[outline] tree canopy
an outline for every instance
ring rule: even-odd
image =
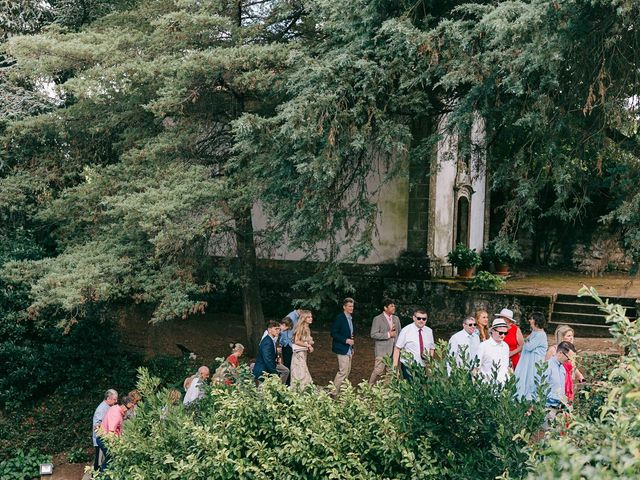
[[[447,113],[448,128],[465,136],[478,114],[485,119],[492,189],[504,193],[502,235],[537,229],[537,221],[578,222],[597,217],[624,231],[627,248],[637,259],[640,254],[640,196],[632,187],[638,181],[639,5],[633,1],[392,2],[383,0],[239,1],[156,0],[145,2],[85,2],[86,10],[66,10],[45,27],[21,29],[27,36],[8,36],[6,47],[13,66],[4,74],[19,99],[35,104],[4,118],[0,175],[0,219],[4,228],[34,231],[45,257],[7,264],[4,277],[29,284],[33,319],[53,310],[68,320],[80,318],[87,303],[127,301],[155,304],[154,321],[182,316],[205,309],[204,294],[232,283],[242,286],[254,336],[261,316],[255,280],[255,251],[283,243],[306,252],[310,258],[334,262],[358,260],[369,253],[377,215],[375,193],[388,178],[405,173],[406,160],[424,163],[440,131],[423,129]],[[254,233],[250,213],[258,205],[269,218],[267,229]],[[321,270],[314,286],[344,281],[335,267]],[[55,101],[41,99],[42,85],[55,86]],[[382,179],[373,189],[366,182],[373,172]]]

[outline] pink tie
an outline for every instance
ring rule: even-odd
[[[422,333],[422,329],[420,329],[418,330],[419,336],[419,342],[420,352],[420,356],[422,356],[424,349],[424,345]]]

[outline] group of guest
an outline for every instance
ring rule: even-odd
[[[462,321],[462,329],[451,337],[448,344],[449,361],[448,370],[450,374],[454,361],[458,368],[470,368],[475,376],[483,381],[504,384],[512,374],[517,382],[517,399],[535,401],[543,375],[548,385],[546,396],[547,415],[545,425],[561,410],[574,400],[574,382],[584,382],[584,376],[574,365],[576,350],[573,344],[575,332],[569,326],[561,325],[555,330],[555,344],[549,347],[545,331],[546,319],[542,313],[534,312],[527,319],[532,332],[525,339],[511,309],[503,308],[489,326],[489,313],[482,309]],[[368,382],[372,385],[398,371],[406,380],[411,381],[411,364],[425,366],[429,358],[434,357],[435,345],[433,331],[427,324],[428,315],[423,308],[413,310],[412,322],[403,328],[397,315],[395,303],[389,299],[383,299],[381,313],[373,318],[369,335],[374,341],[374,366]],[[251,369],[257,383],[261,382],[266,374],[278,375],[281,381],[294,388],[303,388],[314,383],[307,364],[308,355],[314,352],[314,342],[311,330],[313,316],[310,310],[295,309],[280,321],[270,321],[261,339],[256,360]],[[104,399],[96,409],[93,418],[93,443],[95,450],[94,469],[103,471],[108,467],[109,453],[103,438],[109,434],[122,435],[122,423],[135,414],[136,404],[142,399],[137,389],[119,399],[116,390],[105,391]],[[337,356],[338,371],[335,376],[333,394],[337,395],[350,374],[355,342],[355,328],[352,316],[355,302],[351,297],[343,300],[342,311],[335,318],[331,328],[332,350]],[[204,396],[203,386],[210,377],[213,383],[233,384],[238,378],[239,359],[244,354],[244,345],[233,342],[230,354],[211,376],[207,366],[201,366],[194,375],[187,377],[183,384],[185,392],[183,403],[186,407]],[[169,403],[175,404],[180,401],[181,393],[173,388],[169,393]]]
[[[108,448],[104,441],[105,436],[112,434],[118,437],[122,435],[122,425],[124,421],[134,416],[136,407],[142,397],[137,390],[133,390],[126,395],[119,398],[117,391],[110,389],[105,392],[104,399],[97,407],[94,413],[92,421],[92,439],[95,452],[93,469],[103,471],[107,468],[109,460],[109,453]]]
[[[314,351],[314,342],[311,332],[311,325],[313,321],[312,311],[300,309],[295,309],[279,322],[273,321],[269,322],[259,345],[256,360],[252,368],[252,372],[257,382],[261,382],[266,374],[277,374],[282,382],[296,388],[303,388],[314,383],[307,364],[308,355]]]
[[[474,373],[485,381],[495,381],[504,385],[512,373],[516,379],[517,391],[516,395],[519,400],[533,401],[537,399],[539,387],[543,380],[547,381],[546,404],[549,413],[547,418],[552,418],[560,410],[571,404],[574,398],[574,382],[584,382],[584,376],[574,365],[576,350],[574,344],[574,331],[568,325],[560,325],[555,332],[555,344],[549,347],[545,331],[546,319],[542,313],[534,312],[527,318],[532,332],[525,339],[511,310],[504,308],[496,317],[488,329],[488,313],[482,309],[473,317],[468,317],[463,322],[463,329],[452,336],[449,342],[449,354],[460,367],[466,360],[473,369]]]

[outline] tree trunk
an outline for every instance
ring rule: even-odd
[[[251,213],[251,209],[247,208],[236,216],[236,230],[237,252],[242,283],[241,289],[244,321],[247,334],[245,349],[250,356],[255,355],[264,329],[264,317],[260,293],[260,283],[258,277],[254,236]]]

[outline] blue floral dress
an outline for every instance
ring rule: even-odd
[[[516,396],[520,399],[534,401],[536,397],[536,383],[539,379],[537,364],[543,363],[548,347],[547,334],[543,331],[537,331],[531,333],[525,341],[520,359],[515,370],[515,376],[517,380],[517,391]]]

